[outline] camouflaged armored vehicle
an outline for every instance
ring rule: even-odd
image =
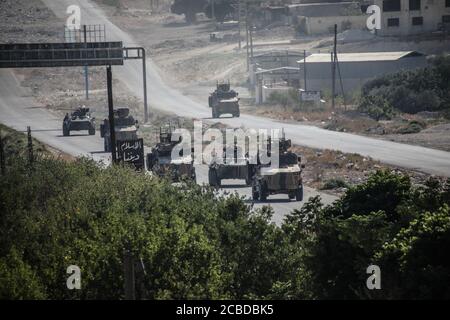
[[[63,136],[69,136],[71,131],[76,131],[87,130],[90,135],[95,135],[95,118],[91,117],[89,109],[84,106],[76,109],[71,115],[67,114],[65,115],[62,126]]]
[[[209,106],[212,110],[212,118],[217,118],[224,114],[230,114],[234,117],[239,117],[240,115],[239,102],[238,93],[230,89],[230,83],[223,83],[221,84],[217,83],[216,90],[212,93],[210,95],[208,100]]]
[[[269,195],[280,194],[287,194],[290,199],[295,199],[302,202],[303,198],[302,169],[305,167],[301,163],[301,158],[294,153],[288,150],[291,145],[291,140],[287,140],[283,137],[279,142],[279,164],[278,168],[271,168],[270,164],[266,165],[257,164],[255,169],[255,173],[252,180],[252,196],[253,200],[266,201]]]
[[[172,182],[180,182],[186,179],[190,179],[196,182],[196,177],[195,168],[193,164],[193,157],[191,154],[187,155],[180,154],[176,159],[172,159],[172,150],[177,144],[181,142],[181,138],[177,141],[172,141],[172,133],[173,127],[167,126],[160,128],[159,136],[160,142],[156,144],[156,146],[152,148],[151,152],[147,154],[146,161],[147,159],[147,169],[157,176],[167,178]]]
[[[226,179],[240,179],[244,180],[247,186],[251,185],[252,178],[253,174],[253,166],[249,162],[246,156],[241,152],[240,156],[238,152],[238,147],[231,147],[234,157],[234,161],[232,162],[228,161],[228,164],[226,161],[226,153],[227,149],[224,148],[222,157],[222,161],[218,161],[218,159],[213,160],[209,165],[208,178],[210,186],[219,187],[221,186],[221,180]]]
[[[133,140],[138,139],[137,133],[138,127],[138,121],[133,118],[133,116],[129,115],[129,108],[119,108],[114,111],[115,137],[116,141],[121,140]],[[111,141],[109,119],[104,119],[104,123],[100,125],[100,133],[102,138],[104,138],[104,152],[111,152],[112,148],[111,145]]]

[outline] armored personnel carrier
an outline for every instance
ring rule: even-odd
[[[239,101],[238,94],[236,91],[230,89],[230,82],[227,83],[217,84],[216,89],[213,93],[211,93],[208,100],[209,106],[212,110],[212,118],[217,118],[224,114],[230,114],[234,117],[240,117]]]
[[[138,121],[133,118],[129,113],[129,108],[119,108],[114,110],[114,114],[115,136],[116,140],[134,140],[138,138],[137,134],[138,126]],[[100,125],[100,133],[102,138],[104,138],[104,152],[111,152],[112,148],[111,145],[111,141],[109,119],[104,119],[104,123]]]
[[[223,153],[223,157],[222,161],[212,161],[209,165],[208,178],[210,186],[219,187],[221,186],[221,179],[241,179],[245,180],[246,185],[250,187],[251,183],[253,174],[253,166],[249,162],[246,156],[242,154],[239,157],[238,146],[230,146],[234,155],[234,162],[226,162],[226,156],[227,148],[224,148]]]
[[[89,135],[95,135],[95,118],[91,117],[90,110],[84,106],[78,108],[70,115],[67,113],[64,118],[62,128],[63,136],[69,136],[71,131],[75,131],[88,130]]]
[[[160,128],[159,135],[159,142],[152,148],[151,152],[147,154],[147,169],[157,176],[167,178],[172,182],[179,182],[186,179],[190,179],[195,182],[196,178],[195,168],[193,164],[193,154],[187,155],[180,154],[176,159],[172,159],[172,150],[177,144],[181,142],[181,138],[177,141],[172,141],[172,135],[173,127],[169,125]]]
[[[290,200],[295,198],[298,201],[303,201],[302,169],[305,167],[301,163],[301,158],[294,153],[288,150],[291,146],[291,140],[286,140],[284,137],[279,140],[279,168],[271,168],[270,164],[265,165],[257,164],[255,169],[255,173],[252,180],[252,196],[254,200],[266,201],[269,195],[278,194],[287,194]]]

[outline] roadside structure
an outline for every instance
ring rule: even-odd
[[[349,53],[337,53],[340,72],[345,92],[351,92],[360,88],[365,82],[378,76],[402,70],[408,70],[426,66],[427,62],[425,55],[415,51],[404,51],[400,52],[371,52]],[[307,57],[306,62],[307,75],[306,76],[308,90],[316,90],[318,91],[331,90],[332,84],[331,53],[316,53]],[[300,69],[303,69],[305,64],[303,59],[298,61]],[[300,76],[301,87],[304,87],[304,82]]]

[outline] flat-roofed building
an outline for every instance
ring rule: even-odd
[[[373,52],[351,53],[338,53],[339,68],[343,84],[344,90],[346,93],[354,91],[360,88],[365,82],[378,76],[403,70],[409,70],[426,66],[427,62],[425,55],[414,51],[404,51],[400,52]],[[319,53],[310,55],[306,59],[306,74],[307,90],[327,91],[331,91],[332,85],[332,74],[331,53]],[[337,92],[340,91],[339,75],[336,67],[336,84]],[[303,59],[298,61],[301,71],[305,66],[305,61]],[[301,88],[305,87],[304,81],[301,77]],[[298,73],[302,74],[303,70]]]
[[[373,4],[378,5],[381,10],[381,29],[376,32],[383,36],[401,36],[412,35],[442,30],[450,30],[450,0],[373,0]]]

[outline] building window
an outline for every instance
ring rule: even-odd
[[[409,0],[409,10],[412,11],[421,10],[421,0]]]
[[[388,20],[387,18],[387,23],[388,27],[399,27],[399,18],[389,18]]]
[[[400,0],[383,0],[383,10],[384,12],[388,12],[401,11],[401,5]]]
[[[442,22],[445,23],[450,23],[450,15],[446,15],[442,16]]]
[[[450,0],[446,0],[445,5],[445,7],[450,7]]]
[[[415,26],[419,26],[423,25],[423,17],[413,17],[412,20],[412,25]]]

